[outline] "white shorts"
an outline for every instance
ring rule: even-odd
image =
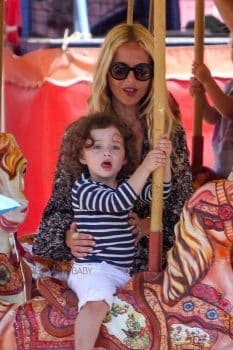
[[[68,284],[71,289],[75,292],[78,297],[79,301],[79,311],[83,305],[89,301],[101,301],[103,300],[111,307],[113,296],[119,288],[120,288],[130,280],[130,276],[129,273],[120,268],[118,268],[105,262],[99,263],[74,263],[71,269],[68,280]]]

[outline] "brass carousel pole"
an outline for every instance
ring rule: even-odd
[[[203,162],[203,146],[202,125],[203,105],[204,95],[204,91],[200,90],[194,97],[194,116],[193,129],[192,152],[192,166],[193,172],[197,172],[202,166]],[[195,40],[194,45],[194,60],[198,63],[203,63],[204,49],[204,30],[205,26],[204,15],[204,0],[196,0],[195,7],[195,14],[194,37]]]
[[[153,26],[154,28],[154,1],[152,0],[150,1],[149,12],[148,28],[148,29],[153,35],[154,30]]]
[[[153,141],[153,146],[155,146],[163,133],[165,128],[165,117],[167,105],[167,97],[165,71],[166,27],[166,8],[165,1],[158,0],[154,0],[154,61],[155,65],[154,88],[154,105],[152,133]],[[152,196],[151,219],[151,230],[149,242],[149,272],[162,272],[162,223],[163,199],[163,189],[164,169],[161,167],[154,172],[152,182]]]
[[[4,0],[0,0],[0,132],[2,132],[3,126],[3,53],[4,35]]]
[[[133,24],[133,20],[134,6],[134,0],[128,0],[127,15],[127,24]]]

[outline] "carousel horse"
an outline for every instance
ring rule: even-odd
[[[70,267],[70,263],[56,263],[48,259],[44,259],[40,257],[36,257],[31,254],[31,246],[34,235],[27,235],[17,238],[17,234],[18,226],[23,223],[27,214],[28,206],[28,202],[24,194],[24,179],[26,171],[27,162],[16,141],[12,134],[6,133],[0,133],[0,193],[17,201],[20,205],[17,210],[0,213],[0,237],[1,241],[0,250],[0,300],[17,303],[21,303],[31,298],[32,294],[31,285],[31,278],[36,279],[41,276],[56,276],[60,279],[66,279]]]
[[[233,272],[232,265],[233,231],[233,180],[217,180],[208,183],[198,189],[184,206],[179,222],[175,228],[176,239],[173,248],[168,252],[166,269],[159,275],[148,272],[138,274],[120,291],[115,295],[113,304],[102,325],[96,345],[107,350],[131,349],[158,350],[233,350]],[[4,350],[27,349],[52,349],[69,350],[74,349],[73,334],[74,321],[77,315],[77,298],[64,282],[50,277],[37,279],[37,286],[41,295],[21,305],[5,303],[0,303],[0,349]]]
[[[27,269],[20,258],[17,246],[17,241],[16,234],[18,227],[24,220],[27,213],[28,202],[24,195],[24,179],[27,163],[14,137],[8,133],[0,133],[0,193],[15,200],[20,204],[19,208],[13,211],[9,211],[0,215],[0,235],[1,239],[0,252],[0,299],[12,302],[21,303],[26,301],[27,297],[27,292],[25,280],[25,270]]]

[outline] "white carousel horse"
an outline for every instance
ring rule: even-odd
[[[197,190],[189,201],[184,206],[179,224],[175,228],[176,238],[174,246],[168,253],[168,265],[164,272],[157,276],[152,273],[139,273],[116,295],[111,309],[102,325],[96,346],[100,346],[108,350],[125,350],[129,349],[158,350],[233,350],[233,277],[232,260],[233,234],[233,180],[217,180],[206,184]],[[70,350],[74,349],[73,336],[73,327],[77,312],[77,300],[73,292],[66,287],[65,283],[50,277],[39,279],[37,285],[42,297],[33,299],[19,306],[15,304],[0,304],[0,349],[4,350],[29,349],[39,350],[53,348]]]
[[[18,227],[24,220],[27,213],[28,202],[24,195],[24,179],[27,163],[14,137],[8,133],[0,133],[0,190],[1,194],[13,199],[19,203],[19,208],[0,214],[0,237],[1,241],[0,250],[0,299],[18,303],[26,302],[27,294],[24,274],[23,269],[24,267],[18,252],[16,238],[16,234]]]
[[[25,235],[17,239],[17,232],[19,225],[23,223],[27,214],[28,208],[28,202],[24,194],[24,178],[27,166],[27,162],[16,141],[13,135],[8,133],[0,133],[0,193],[11,199],[13,199],[19,203],[19,208],[3,213],[0,212],[0,238],[1,242],[0,247],[0,300],[16,303],[22,303],[31,298],[31,281],[32,277],[36,279],[41,276],[47,276],[56,275],[60,278],[67,275],[66,269],[66,264],[55,264],[52,260],[35,257],[30,253],[31,244],[33,235]],[[21,250],[18,249],[20,244]],[[24,253],[22,257],[22,250]]]

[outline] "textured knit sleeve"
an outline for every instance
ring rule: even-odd
[[[171,158],[172,170],[172,182],[170,195],[168,199],[164,204],[163,217],[163,252],[165,253],[172,247],[175,238],[174,233],[174,226],[179,220],[180,215],[185,202],[191,196],[193,191],[192,186],[192,175],[189,160],[189,152],[186,141],[185,132],[183,127],[180,123],[177,127],[176,131],[173,136],[172,143],[173,149],[176,149],[176,154],[172,154]]]
[[[33,254],[53,259],[54,260],[68,260],[72,258],[70,251],[65,242],[65,232],[70,226],[73,220],[73,214],[71,202],[71,184],[64,186],[63,175],[61,172],[56,172],[53,189],[51,197],[43,213],[41,221],[33,243]]]

